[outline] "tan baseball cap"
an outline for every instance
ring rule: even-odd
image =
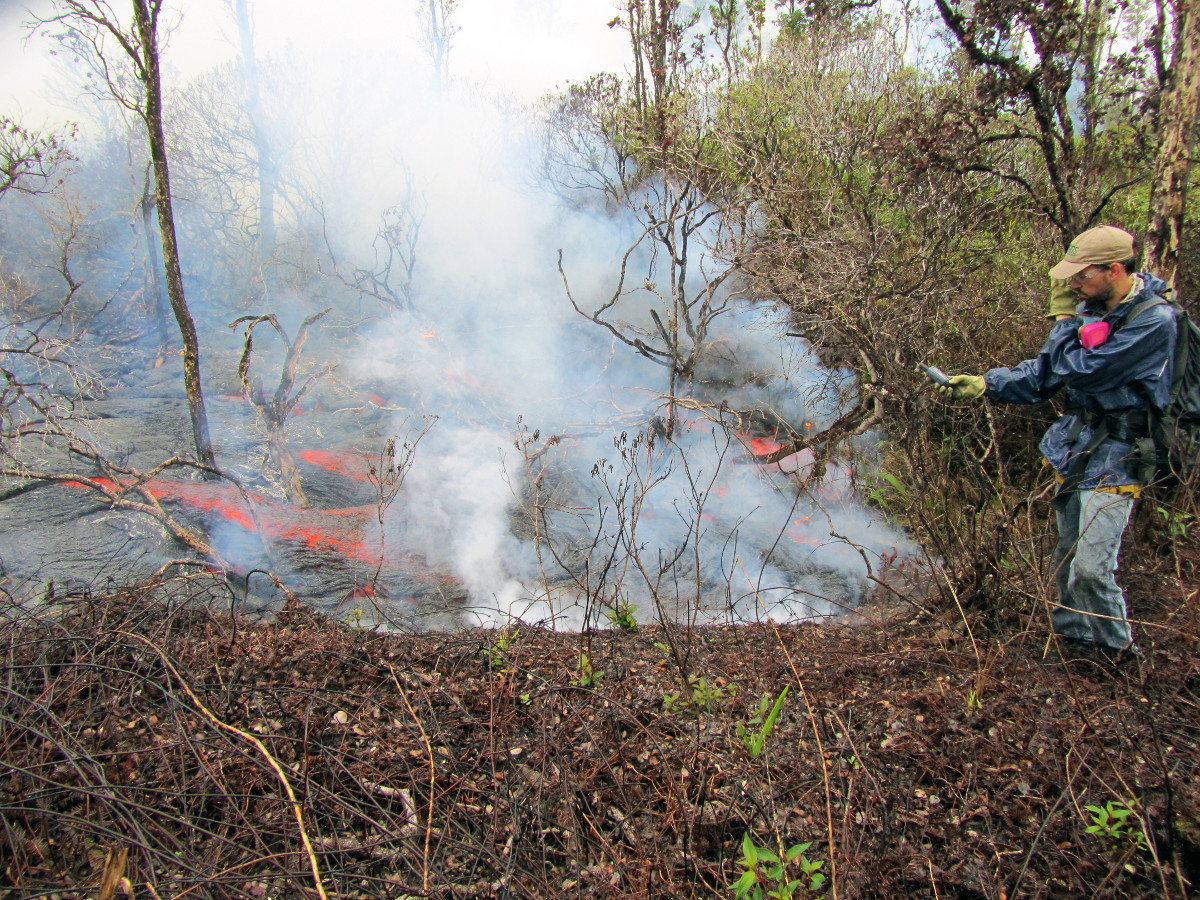
[[[1053,279],[1068,279],[1091,265],[1105,265],[1115,262],[1125,262],[1134,257],[1133,236],[1122,229],[1111,226],[1100,226],[1081,233],[1072,241],[1063,259],[1048,272]]]

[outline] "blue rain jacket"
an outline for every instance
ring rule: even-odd
[[[1127,298],[1105,317],[1087,316],[1084,303],[1077,308],[1077,317],[1056,322],[1038,356],[1011,368],[996,368],[986,372],[987,397],[1006,403],[1035,403],[1048,400],[1065,387],[1067,412],[1044,434],[1039,448],[1058,474],[1066,476],[1074,455],[1081,451],[1092,437],[1093,427],[1087,423],[1109,413],[1146,409],[1145,394],[1163,411],[1169,403],[1176,333],[1175,317],[1170,305],[1153,306],[1125,328],[1125,323],[1134,305],[1163,293],[1165,282],[1150,274],[1140,273],[1144,288],[1135,296]],[[1127,467],[1132,444],[1110,436],[1094,450],[1078,489],[1139,484]],[[1092,350],[1083,349],[1077,332],[1084,323],[1107,320],[1111,329],[1108,341]],[[1069,411],[1078,408],[1088,411],[1076,440],[1068,440],[1077,416]]]

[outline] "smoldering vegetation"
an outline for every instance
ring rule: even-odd
[[[198,561],[227,573],[242,605],[268,610],[293,593],[327,611],[406,629],[506,623],[513,618],[577,629],[630,609],[639,617],[723,622],[827,616],[856,606],[878,576],[917,552],[901,532],[863,505],[856,485],[874,458],[875,431],[829,458],[783,448],[827,429],[857,398],[853,373],[821,364],[805,340],[788,336],[787,311],[762,299],[746,278],[728,279],[728,255],[747,235],[671,179],[646,180],[619,204],[563,189],[562,173],[547,178],[545,111],[516,108],[470,90],[414,92],[422,80],[379,79],[358,93],[337,89],[288,61],[222,64],[167,97],[173,187],[187,299],[200,334],[201,370],[220,474],[199,472],[189,461],[189,432],[174,325],[165,300],[151,180],[138,119],[101,95],[88,101],[95,123],[43,194],[7,193],[3,200],[6,358],[12,360],[5,405],[4,587],[15,598],[91,591]],[[64,33],[73,68],[101,94],[95,52]],[[246,102],[251,77],[261,102]],[[420,134],[397,123],[421,120]]]

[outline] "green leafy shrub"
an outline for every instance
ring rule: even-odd
[[[790,898],[802,891],[819,891],[825,881],[825,875],[821,871],[823,860],[809,860],[805,854],[811,846],[811,841],[794,845],[785,852],[782,860],[773,852],[765,847],[756,846],[748,831],[743,838],[742,847],[743,855],[738,863],[745,869],[733,887],[737,900],[762,900],[766,898]]]

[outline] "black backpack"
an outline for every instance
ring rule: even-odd
[[[1147,483],[1155,482],[1186,481],[1200,469],[1200,328],[1179,303],[1160,297],[1154,297],[1139,303],[1129,314],[1126,325],[1148,309],[1161,305],[1170,305],[1176,317],[1177,337],[1169,402],[1166,410],[1158,410],[1147,394],[1150,434],[1134,443],[1138,462],[1136,476]]]

